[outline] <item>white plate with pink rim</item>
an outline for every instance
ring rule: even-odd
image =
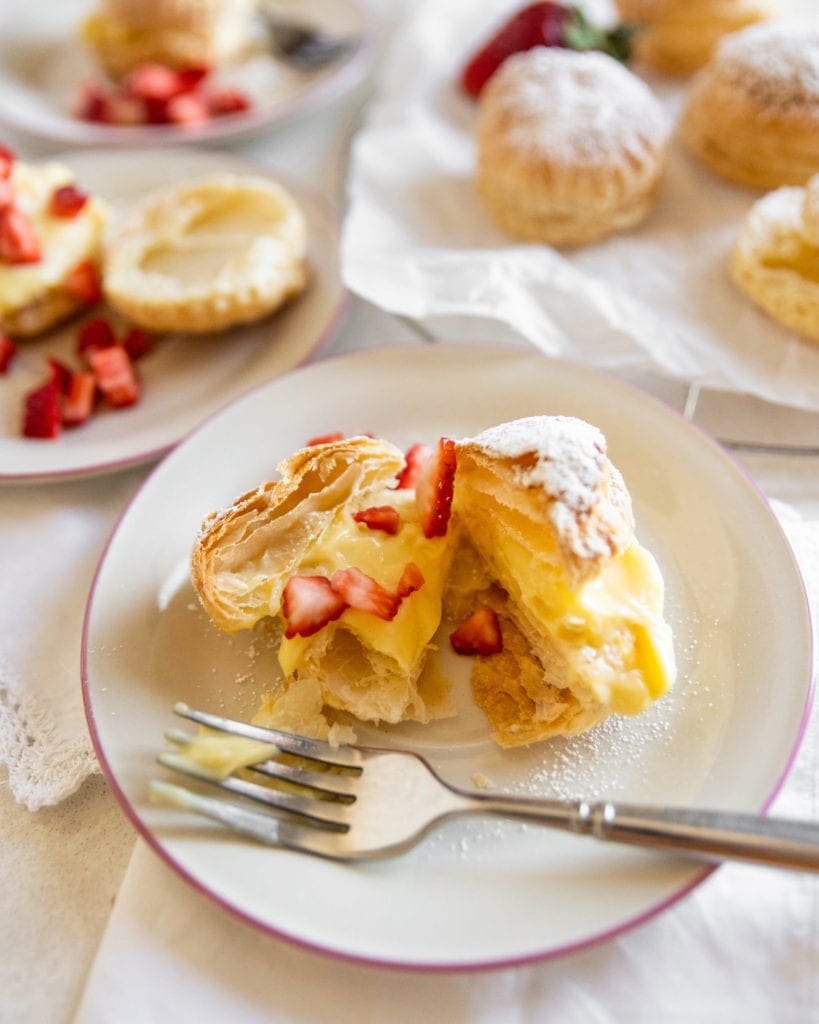
[[[468,436],[489,425],[529,414],[574,414],[601,426],[633,496],[638,534],[659,559],[667,584],[667,613],[674,629],[680,672],[674,690],[640,717],[611,719],[586,735],[505,752],[492,743],[482,716],[469,703],[468,659],[442,654],[460,709],[458,717],[426,726],[360,727],[361,741],[409,747],[427,756],[443,776],[468,787],[479,772],[504,791],[546,796],[582,796],[755,811],[768,805],[785,777],[802,736],[811,699],[811,630],[804,589],[789,546],[773,514],[750,480],[720,448],[665,406],[617,379],[531,353],[481,346],[377,348],[314,364],[259,387],[209,420],[161,463],[126,510],[106,549],[90,595],[84,632],[83,681],[89,726],[102,765],[129,819],[159,854],[186,880],[246,921],[311,948],[360,961],[430,970],[482,968],[521,963],[580,949],[638,924],[672,904],[709,874],[702,864],[491,818],[451,821],[399,859],[351,866],[254,844],[184,812],[148,803],[148,782],[164,772],[155,763],[175,700],[246,719],[277,676],[275,650],[259,631],[227,637],[212,626],[196,601],[188,576],[189,553],[201,519],[270,475],[275,464],[314,435],[333,431],[377,433],[402,446],[441,435]]]
[[[169,335],[158,339],[152,352],[137,363],[143,391],[139,403],[125,410],[101,409],[84,424],[49,441],[20,436],[24,395],[46,378],[46,356],[53,355],[79,368],[75,349],[78,327],[88,318],[107,314],[105,304],[42,337],[20,341],[16,358],[5,375],[0,376],[0,483],[34,482],[112,472],[158,458],[210,414],[249,389],[308,360],[328,342],[346,307],[347,297],[340,278],[337,253],[338,225],[335,213],[320,195],[300,184],[224,153],[183,148],[162,150],[88,151],[61,155],[55,158],[71,168],[83,189],[108,201],[115,215],[153,189],[211,173],[228,171],[266,175],[282,182],[299,203],[307,221],[309,281],[306,291],[282,310],[257,323],[218,334],[202,336]]]
[[[0,4],[0,122],[40,138],[80,146],[147,146],[236,139],[254,134],[328,104],[361,83],[373,64],[377,30],[372,16],[359,0],[302,0],[297,4],[282,5],[283,17],[354,42],[340,58],[319,70],[304,72],[271,55],[257,39],[246,56],[213,73],[214,86],[238,89],[250,99],[250,110],[216,118],[196,126],[155,125],[121,126],[92,123],[77,117],[83,82],[105,80],[79,36],[81,22],[96,6],[87,0],[32,0],[20,5],[6,0]]]

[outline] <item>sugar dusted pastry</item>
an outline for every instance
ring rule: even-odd
[[[775,319],[808,339],[819,342],[819,175],[811,179],[806,188],[785,187],[770,193],[757,202],[749,213],[731,256],[731,271],[734,281],[753,301]]]
[[[717,174],[742,185],[770,189],[785,185],[802,185],[819,170],[819,27],[774,23],[753,26],[723,39],[711,60],[694,81],[681,124],[682,138],[690,150]]]
[[[477,189],[484,206],[500,227],[518,237],[560,245],[581,244],[633,226],[646,217],[657,194],[670,127],[657,101],[643,83],[613,59],[601,53],[582,53],[539,47],[509,58],[489,81],[481,95],[477,133]]]
[[[102,0],[98,9],[83,24],[83,36],[108,74],[117,78],[144,63],[158,63],[174,68],[215,67],[234,57],[247,45],[250,29],[250,20],[255,0]]]
[[[704,65],[723,36],[774,16],[780,7],[778,0],[667,0],[616,0],[616,6],[622,18],[636,26],[638,31],[633,42],[635,57],[655,69],[669,74],[689,74]]]
[[[105,291],[110,304],[139,327],[153,331],[212,332],[263,318],[301,291],[306,283],[306,243],[304,218],[296,202],[283,187],[265,178],[250,175],[222,174],[195,180],[154,193],[130,213],[108,245],[105,260]]]
[[[99,267],[107,210],[100,201],[85,194],[78,188],[70,169],[56,163],[32,164],[16,161],[4,150],[0,156],[4,176],[0,181],[6,203],[0,212],[0,331],[20,338],[42,333],[100,297]]]

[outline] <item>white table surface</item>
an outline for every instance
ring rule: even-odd
[[[31,814],[16,804],[0,780],[0,1022],[59,1022],[71,1019],[136,840],[101,776],[89,779],[77,794],[56,807]],[[363,88],[328,109],[234,149],[242,155],[305,180],[336,201],[343,174],[347,134],[367,91]],[[768,495],[788,502],[807,517],[819,520],[819,458],[747,455],[743,462]],[[69,505],[94,502],[100,510],[99,550],[124,503],[149,472],[143,469],[85,482],[49,485],[41,493]],[[700,402],[699,420],[715,433],[725,436],[772,436],[788,425],[780,410],[706,394]],[[418,339],[407,326],[362,302],[354,301],[347,319],[323,355],[330,356],[356,348]],[[56,149],[5,133],[3,139],[25,157],[50,156]],[[686,396],[684,386],[652,381],[650,389],[680,409]],[[0,502],[31,501],[37,488],[0,490]],[[818,438],[814,420],[801,423],[801,439]],[[9,612],[14,595],[4,592],[0,573],[0,611]],[[675,971],[671,958],[656,965],[657,971]],[[814,970],[819,970],[819,939],[814,949]],[[663,930],[663,917],[645,927]],[[819,902],[819,879],[812,889],[812,899]],[[748,871],[740,867],[724,867],[722,871]],[[40,554],[31,550],[32,567]],[[124,1007],[122,1022],[131,1020]],[[572,971],[571,958],[564,969]]]

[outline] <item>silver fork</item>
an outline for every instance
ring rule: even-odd
[[[279,790],[235,776],[220,780],[178,754],[163,753],[158,760],[167,767],[265,805],[275,814],[254,812],[231,801],[206,796],[163,781],[151,782],[151,799],[196,812],[263,843],[342,861],[368,860],[397,855],[410,849],[441,821],[462,814],[494,814],[641,847],[653,847],[710,860],[736,859],[774,866],[819,871],[819,824],[713,810],[658,808],[602,801],[531,799],[462,790],[442,781],[423,758],[411,752],[355,746],[333,747],[328,743],[227,719],[177,703],[174,713],[208,728],[274,745],[280,752],[298,757],[298,765],[269,759],[252,766],[252,771],[299,788],[297,792]],[[191,737],[173,729],[167,738],[181,743]]]

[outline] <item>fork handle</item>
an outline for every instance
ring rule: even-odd
[[[819,823],[765,817],[760,815],[713,810],[661,808],[606,802],[530,800],[470,794],[471,810],[493,813],[557,827],[572,832],[646,848],[660,848],[712,860],[740,860],[767,865],[819,872]]]

